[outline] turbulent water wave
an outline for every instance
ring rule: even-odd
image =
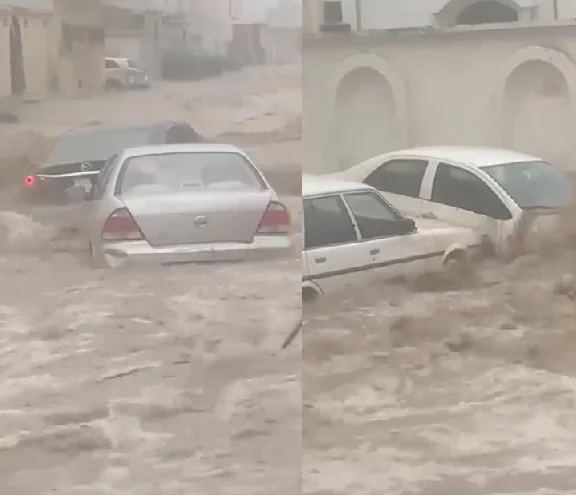
[[[504,267],[486,264],[472,284],[468,281],[460,290],[415,292],[411,287],[393,286],[370,287],[353,297],[341,295],[334,301],[327,300],[305,312],[303,381],[305,404],[303,422],[304,456],[303,467],[304,487],[306,493],[398,493],[403,494],[572,493],[576,488],[575,464],[576,422],[573,412],[576,399],[576,357],[574,259],[571,250],[550,257],[543,253],[524,257]]]

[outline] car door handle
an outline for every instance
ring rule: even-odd
[[[326,257],[319,257],[314,259],[316,263],[321,264],[321,263],[325,263],[327,259]]]
[[[376,255],[380,253],[380,249],[376,249],[378,248],[370,250],[370,255]]]
[[[421,217],[425,219],[436,220],[439,218],[433,213],[431,212],[426,212],[422,214]]]

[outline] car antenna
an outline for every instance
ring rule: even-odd
[[[294,327],[283,343],[281,348],[286,349],[292,342],[300,332],[302,330],[303,326],[303,321],[301,318],[300,320]]]

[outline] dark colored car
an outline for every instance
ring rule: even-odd
[[[48,157],[34,174],[26,177],[23,184],[25,200],[36,203],[62,204],[67,202],[66,189],[76,185],[82,185],[89,189],[107,160],[126,148],[162,144],[202,143],[204,140],[187,122],[165,121],[150,124],[115,126],[95,125],[69,131],[63,134]]]

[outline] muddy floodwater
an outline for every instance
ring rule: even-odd
[[[576,253],[571,245],[559,253],[526,256],[504,266],[486,262],[474,279],[442,285],[427,284],[410,288],[397,285],[372,286],[354,294],[342,294],[305,309],[303,384],[303,484],[305,493],[344,494],[425,494],[560,493],[573,494],[576,489],[576,362]]]
[[[0,492],[4,494],[24,493],[95,494],[194,494],[295,492],[300,490],[301,444],[300,350],[277,351],[292,322],[300,318],[299,259],[253,265],[160,267],[118,272],[88,270],[79,253],[29,247],[0,256],[0,331]]]
[[[43,158],[35,154],[49,148],[63,131],[95,121],[110,125],[164,119],[184,119],[212,141],[230,141],[247,150],[282,195],[298,195],[301,170],[299,124],[301,109],[300,68],[251,68],[206,81],[155,84],[150,91],[113,93],[89,99],[44,101],[21,108],[19,125],[0,126],[0,169],[3,189],[0,193],[0,407],[0,494],[289,494],[301,491],[301,350],[297,345],[280,353],[280,345],[301,314],[301,266],[299,250],[283,261],[250,264],[150,267],[116,272],[93,270],[87,264],[87,242],[63,231],[61,210],[19,204],[17,186],[30,167]],[[300,199],[283,196],[294,217],[295,232],[299,228]]]

